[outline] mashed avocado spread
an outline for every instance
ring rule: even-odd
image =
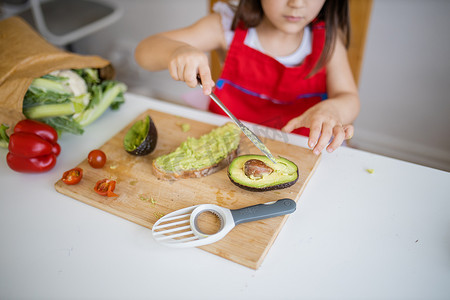
[[[216,164],[228,156],[229,153],[237,149],[239,144],[241,131],[234,123],[228,123],[215,129],[199,138],[188,137],[176,150],[168,154],[158,157],[154,162],[161,168],[168,172],[174,172],[190,170],[197,170],[209,167]]]

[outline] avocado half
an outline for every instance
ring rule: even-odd
[[[134,123],[132,127],[129,129],[124,138],[123,143],[125,149],[128,153],[139,156],[143,156],[151,153],[156,147],[158,135],[157,134],[157,130],[151,117],[147,115],[143,120],[140,120]]]
[[[241,188],[251,191],[266,191],[286,188],[296,183],[298,179],[298,168],[296,164],[289,160],[282,157],[275,158],[277,163],[275,164],[265,156],[261,155],[241,155],[233,160],[228,167],[228,177],[233,183]]]

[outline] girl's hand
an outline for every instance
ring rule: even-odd
[[[180,81],[184,81],[189,87],[193,88],[198,85],[197,78],[197,74],[199,74],[202,82],[203,92],[206,95],[210,95],[215,84],[212,78],[207,55],[203,52],[189,45],[184,45],[177,48],[172,54],[169,61],[168,68],[169,72],[173,79]]]
[[[349,124],[342,124],[330,106],[326,102],[322,102],[307,110],[305,113],[298,117],[290,120],[282,129],[285,132],[290,132],[301,127],[305,127],[310,129],[310,133],[308,142],[308,146],[312,149],[314,154],[318,155],[326,147],[327,151],[331,153],[342,144],[344,140],[350,139],[353,135],[354,129],[353,125]],[[328,142],[332,139],[331,143]]]

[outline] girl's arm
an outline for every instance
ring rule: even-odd
[[[210,14],[192,25],[187,27],[150,36],[140,42],[135,51],[135,59],[140,66],[151,71],[156,71],[168,69],[174,80],[185,81],[188,86],[193,87],[198,85],[196,77],[198,73],[202,80],[203,90],[205,94],[209,95],[214,84],[209,66],[208,57],[205,52],[226,47],[226,42],[221,22],[221,18],[219,14]]]
[[[326,147],[327,151],[331,152],[341,145],[344,140],[352,137],[354,129],[352,123],[356,118],[359,112],[360,106],[358,91],[351,71],[347,56],[347,52],[341,40],[337,39],[334,51],[329,62],[327,64],[327,87],[328,99],[319,103],[308,110],[300,116],[289,121],[282,130],[288,132],[300,127],[305,127],[310,128],[310,134],[308,142],[308,146],[313,149],[314,154],[319,154]],[[332,136],[333,140],[329,143]]]

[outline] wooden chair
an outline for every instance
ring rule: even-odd
[[[349,62],[356,82],[358,85],[360,74],[363,58],[364,50],[371,11],[372,3],[373,0],[349,0],[349,5],[351,25],[351,42],[348,53]],[[219,53],[216,51],[211,51],[211,68],[213,79],[216,80],[219,78],[221,71],[221,62]],[[213,4],[219,0],[210,0],[210,9],[212,13]]]

